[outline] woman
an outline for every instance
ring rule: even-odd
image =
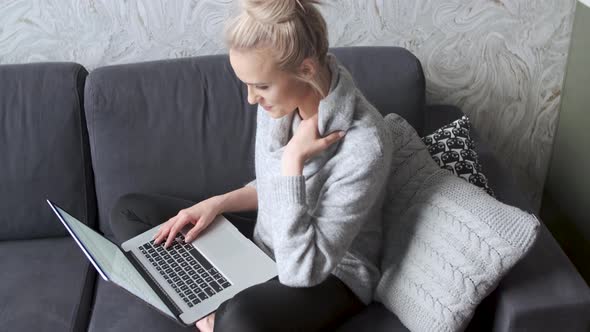
[[[381,114],[367,101],[356,87],[350,74],[328,50],[326,23],[315,6],[318,0],[244,0],[242,4],[242,12],[226,24],[225,35],[231,65],[237,77],[247,85],[249,103],[258,105],[255,157],[256,179],[240,189],[208,199],[190,207],[187,201],[137,194],[127,195],[121,198],[113,210],[111,221],[117,237],[128,238],[141,230],[129,230],[132,220],[151,212],[131,210],[166,205],[168,210],[181,207],[181,211],[163,224],[154,238],[156,244],[171,245],[179,231],[189,223],[194,225],[185,240],[193,241],[219,213],[259,210],[252,240],[277,263],[279,277],[244,290],[222,304],[217,311],[195,323],[200,331],[256,331],[289,329],[307,331],[334,328],[372,301],[373,290],[380,275],[378,262],[381,245],[381,210],[391,154],[384,146],[388,138]]]

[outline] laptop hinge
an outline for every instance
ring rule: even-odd
[[[153,290],[157,293],[160,298],[168,307],[177,318],[181,321],[179,316],[182,314],[182,311],[161,287],[153,278],[143,265],[137,258],[133,252],[127,252],[122,250],[124,254],[129,260],[136,268]]]

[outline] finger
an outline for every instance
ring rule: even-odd
[[[190,242],[197,237],[200,232],[204,229],[206,225],[205,224],[203,221],[203,218],[200,218],[200,219],[196,224],[187,234],[185,238],[185,242]]]
[[[173,224],[175,220],[175,216],[164,223],[162,225],[159,229],[154,238],[154,244],[159,244],[167,235],[168,234],[172,224]]]
[[[164,226],[165,228],[166,223],[163,223],[158,229],[154,235],[152,236],[152,240],[156,243],[157,238],[159,238],[163,231]]]
[[[347,132],[342,131],[338,131],[340,132],[333,133],[327,136],[323,139],[325,145],[328,146],[336,142],[342,138],[345,134]]]
[[[156,244],[156,245],[160,243],[165,233],[166,235],[167,233],[167,228],[166,224],[163,224],[156,233],[153,238],[154,240],[154,244]]]
[[[154,244],[158,245],[159,244],[166,238],[169,232],[170,227],[168,226],[164,226],[159,232],[158,236],[155,239]]]
[[[176,236],[182,227],[188,222],[188,218],[190,218],[184,213],[180,213],[177,217],[177,219],[171,228],[169,233],[165,244],[165,248],[168,248],[174,240],[175,240]]]

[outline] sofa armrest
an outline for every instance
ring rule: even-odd
[[[491,323],[494,331],[587,331],[590,326],[590,290],[574,266],[542,222],[540,232],[536,242],[526,256],[512,268],[500,282],[497,288],[485,299],[487,309],[491,310],[484,315],[492,315]],[[494,191],[498,200],[531,213],[531,208],[509,171],[502,165],[487,143],[481,138],[472,126],[471,133],[483,172],[488,179],[489,185]],[[452,106],[428,106],[425,113],[426,117],[425,130],[428,133],[461,117],[463,113],[457,108]]]
[[[540,232],[536,242],[529,252],[501,281],[494,293],[496,304],[494,319],[494,331],[588,331],[590,327],[590,289],[545,225],[541,223]],[[506,204],[518,207],[528,212],[533,211],[512,176],[493,153],[485,141],[479,137],[476,130],[471,129],[472,135],[484,174],[488,177],[489,185],[495,192],[498,199]]]
[[[512,270],[502,279],[495,291],[496,305],[494,317],[494,331],[588,331],[590,324],[590,291],[585,282],[545,226],[541,223],[540,232],[535,244],[526,257],[514,266]]]

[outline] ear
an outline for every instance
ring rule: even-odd
[[[306,77],[307,78],[311,79],[316,76],[317,70],[317,65],[311,58],[307,58],[305,59],[304,59],[299,68],[300,73]]]

